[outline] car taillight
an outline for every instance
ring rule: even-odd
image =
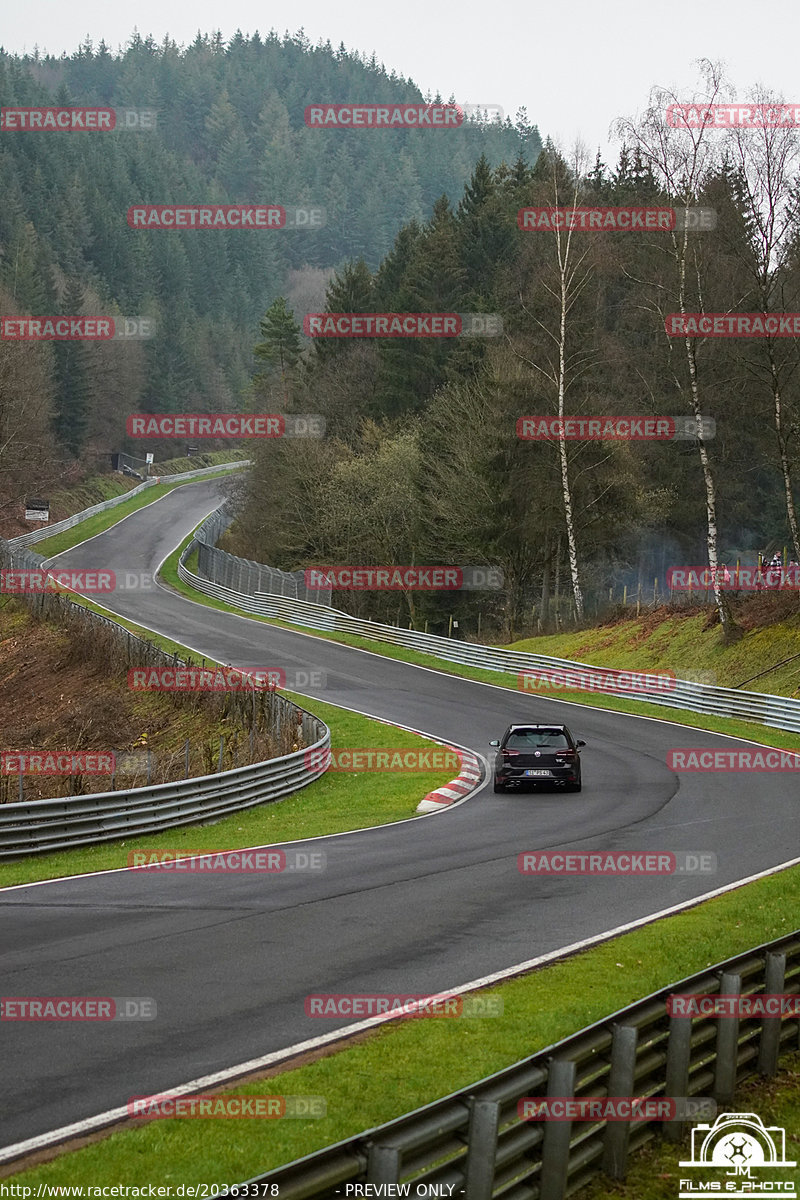
[[[574,758],[576,752],[573,750],[560,750],[556,752],[557,757]]]
[[[504,757],[513,757],[519,754],[519,750],[503,749],[502,753]]]

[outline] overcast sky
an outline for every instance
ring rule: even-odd
[[[96,44],[103,38],[113,50],[124,45],[134,28],[159,40],[168,34],[181,45],[193,40],[196,32],[220,29],[226,39],[239,27],[246,33],[304,29],[313,44],[320,38],[370,53],[420,86],[462,103],[499,104],[512,119],[520,106],[527,107],[529,119],[567,148],[580,136],[593,155],[597,145],[613,162],[617,148],[608,131],[616,116],[632,116],[643,108],[652,84],[691,90],[698,78],[693,62],[703,57],[724,61],[739,100],[757,82],[783,95],[787,102],[800,102],[797,56],[800,10],[797,0],[774,0],[762,10],[750,0],[705,0],[703,4],[583,0],[483,0],[377,2],[373,0],[306,0],[304,4],[269,5],[253,0],[218,3],[208,0],[139,0],[135,5],[108,4],[107,0],[33,0],[32,4],[8,6],[4,12],[0,40],[7,51],[71,52],[88,34]]]

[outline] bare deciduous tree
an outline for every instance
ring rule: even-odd
[[[737,175],[737,184],[745,206],[745,267],[752,279],[758,311],[767,313],[796,307],[796,295],[788,297],[785,288],[786,260],[796,233],[797,203],[794,191],[800,166],[800,130],[794,125],[765,123],[754,128],[735,127],[729,131],[728,141]],[[799,363],[795,345],[790,343],[786,354],[786,342],[768,335],[757,343],[758,354],[766,361],[766,373],[772,400],[772,416],[775,429],[788,523],[796,557],[800,561],[800,536],[793,492],[789,444],[790,432],[786,427],[784,395],[786,384]],[[783,103],[782,99],[760,87],[751,90],[748,99],[755,105],[771,107]]]
[[[705,122],[683,128],[668,122],[668,106],[690,104],[702,109],[721,100],[726,88],[720,66],[700,59],[699,67],[704,91],[684,101],[667,89],[656,86],[651,90],[647,110],[638,120],[620,119],[615,124],[615,131],[625,143],[637,146],[667,195],[687,214],[698,205],[704,184],[721,160],[720,144],[715,130]],[[714,583],[714,598],[723,634],[727,638],[734,636],[735,626],[720,577],[718,551],[717,494],[711,462],[702,432],[702,392],[697,352],[699,338],[686,334],[683,338],[686,375],[676,366],[673,375],[678,394],[686,394],[698,427],[697,443],[705,490],[707,553]],[[704,311],[704,265],[688,219],[684,219],[682,228],[671,232],[672,281],[669,290],[660,295],[655,306],[664,319],[669,307],[684,316],[688,313],[690,295],[697,306],[696,311]]]
[[[566,399],[569,388],[587,369],[595,354],[582,346],[578,349],[569,349],[576,341],[570,319],[574,308],[593,273],[589,238],[573,243],[576,234],[571,222],[563,229],[555,222],[553,237],[553,277],[541,276],[541,285],[554,302],[553,319],[543,320],[532,313],[521,295],[521,307],[545,335],[549,348],[545,350],[543,363],[522,353],[523,359],[546,383],[554,398],[558,417],[563,419],[566,414]],[[549,198],[553,207],[563,206],[566,199],[573,209],[581,204],[588,160],[584,146],[575,144],[567,172],[563,158],[546,147],[542,154],[549,154],[550,166],[548,184]],[[567,443],[561,438],[557,443],[570,575],[577,619],[582,622],[584,615],[584,602],[576,534],[576,528]]]

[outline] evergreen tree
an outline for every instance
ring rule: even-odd
[[[53,430],[59,446],[67,451],[74,457],[78,457],[85,446],[89,422],[89,407],[88,396],[89,384],[87,356],[91,351],[80,340],[57,341],[54,345],[56,368],[56,393],[53,420]],[[72,317],[83,314],[84,288],[78,283],[72,280],[65,291],[61,312]]]
[[[337,272],[327,290],[325,311],[332,313],[361,313],[375,311],[373,304],[373,278],[363,258],[359,258],[353,263],[347,263],[341,271]],[[314,343],[316,356],[319,360],[328,360],[348,352],[348,343],[346,339],[332,338],[317,338]]]
[[[298,363],[301,351],[300,329],[283,296],[277,298],[264,315],[260,324],[261,340],[254,348],[255,357],[268,366],[277,367],[280,377],[284,401],[288,402],[288,379],[291,372]]]
[[[605,191],[607,184],[605,172],[605,164],[602,162],[599,149],[598,148],[594,165],[587,177],[587,186],[592,193],[599,195]]]

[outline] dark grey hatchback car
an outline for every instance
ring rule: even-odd
[[[582,740],[575,740],[566,725],[511,724],[501,740],[493,740],[489,744],[497,749],[494,767],[494,793],[505,792],[510,786],[531,785],[556,785],[567,791],[579,792],[582,787],[580,750],[586,743]]]

